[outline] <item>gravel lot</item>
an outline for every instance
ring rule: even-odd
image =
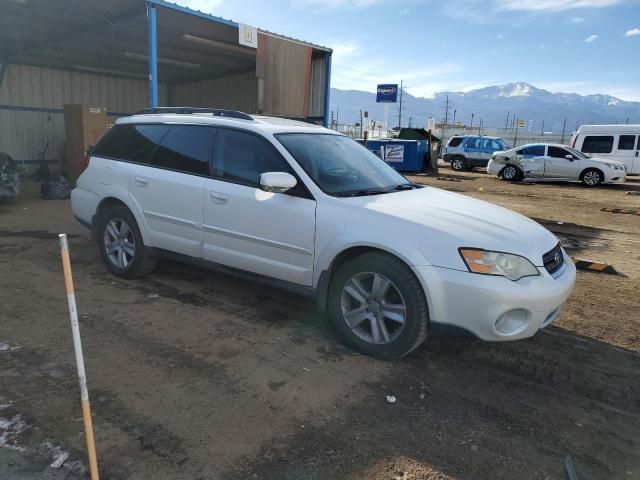
[[[579,272],[576,291],[555,324],[528,341],[495,345],[458,337],[434,337],[406,359],[386,363],[360,356],[342,345],[324,317],[315,311],[312,301],[269,288],[167,261],[149,278],[127,281],[108,275],[86,230],[72,219],[68,201],[41,201],[35,184],[28,184],[18,202],[0,208],[0,479],[86,479],[83,429],[57,234],[68,232],[102,479],[425,479],[565,479],[564,458],[569,452],[580,479],[640,479],[640,216],[602,212],[603,207],[640,209],[640,196],[624,194],[628,191],[640,192],[640,178],[619,186],[591,189],[569,184],[508,184],[480,172],[455,173],[443,167],[439,179],[417,176],[413,180],[503,205],[536,219],[560,236],[575,257],[611,263],[621,275]],[[54,458],[66,453],[68,457],[60,470],[49,467]],[[387,403],[385,395],[395,395],[397,402]]]

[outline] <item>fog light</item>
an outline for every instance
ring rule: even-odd
[[[505,313],[498,318],[495,323],[495,330],[502,335],[513,335],[518,333],[525,328],[529,318],[529,311],[522,309],[514,309]]]

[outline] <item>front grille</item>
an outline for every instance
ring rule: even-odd
[[[563,266],[564,262],[564,256],[559,242],[553,249],[543,255],[543,264],[546,270],[551,274],[555,273]]]

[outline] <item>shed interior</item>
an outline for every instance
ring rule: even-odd
[[[324,121],[331,49],[258,29],[258,48],[242,46],[239,42],[239,24],[160,0],[0,0],[0,149],[21,160],[34,161],[48,142],[46,158],[57,156],[63,136],[62,108],[68,102],[106,108],[112,119],[150,106],[150,80],[148,8],[156,9],[157,25],[158,106],[181,105],[237,109],[247,112],[304,117]]]

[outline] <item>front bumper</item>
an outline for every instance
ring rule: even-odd
[[[548,325],[558,316],[560,308],[570,295],[574,287],[576,272],[575,265],[564,252],[565,264],[562,270],[553,277],[543,267],[539,267],[540,275],[533,277],[527,277],[514,282],[503,277],[482,275],[456,270],[431,266],[412,267],[422,283],[427,296],[431,321],[436,324],[441,324],[465,330],[482,340],[489,341],[511,341],[531,337],[540,329]]]
[[[500,172],[500,171],[507,165],[502,163],[498,163],[493,160],[489,160],[488,164],[487,165],[487,173],[497,176]]]
[[[624,183],[626,179],[626,172],[623,170],[610,170],[605,173],[604,183]]]

